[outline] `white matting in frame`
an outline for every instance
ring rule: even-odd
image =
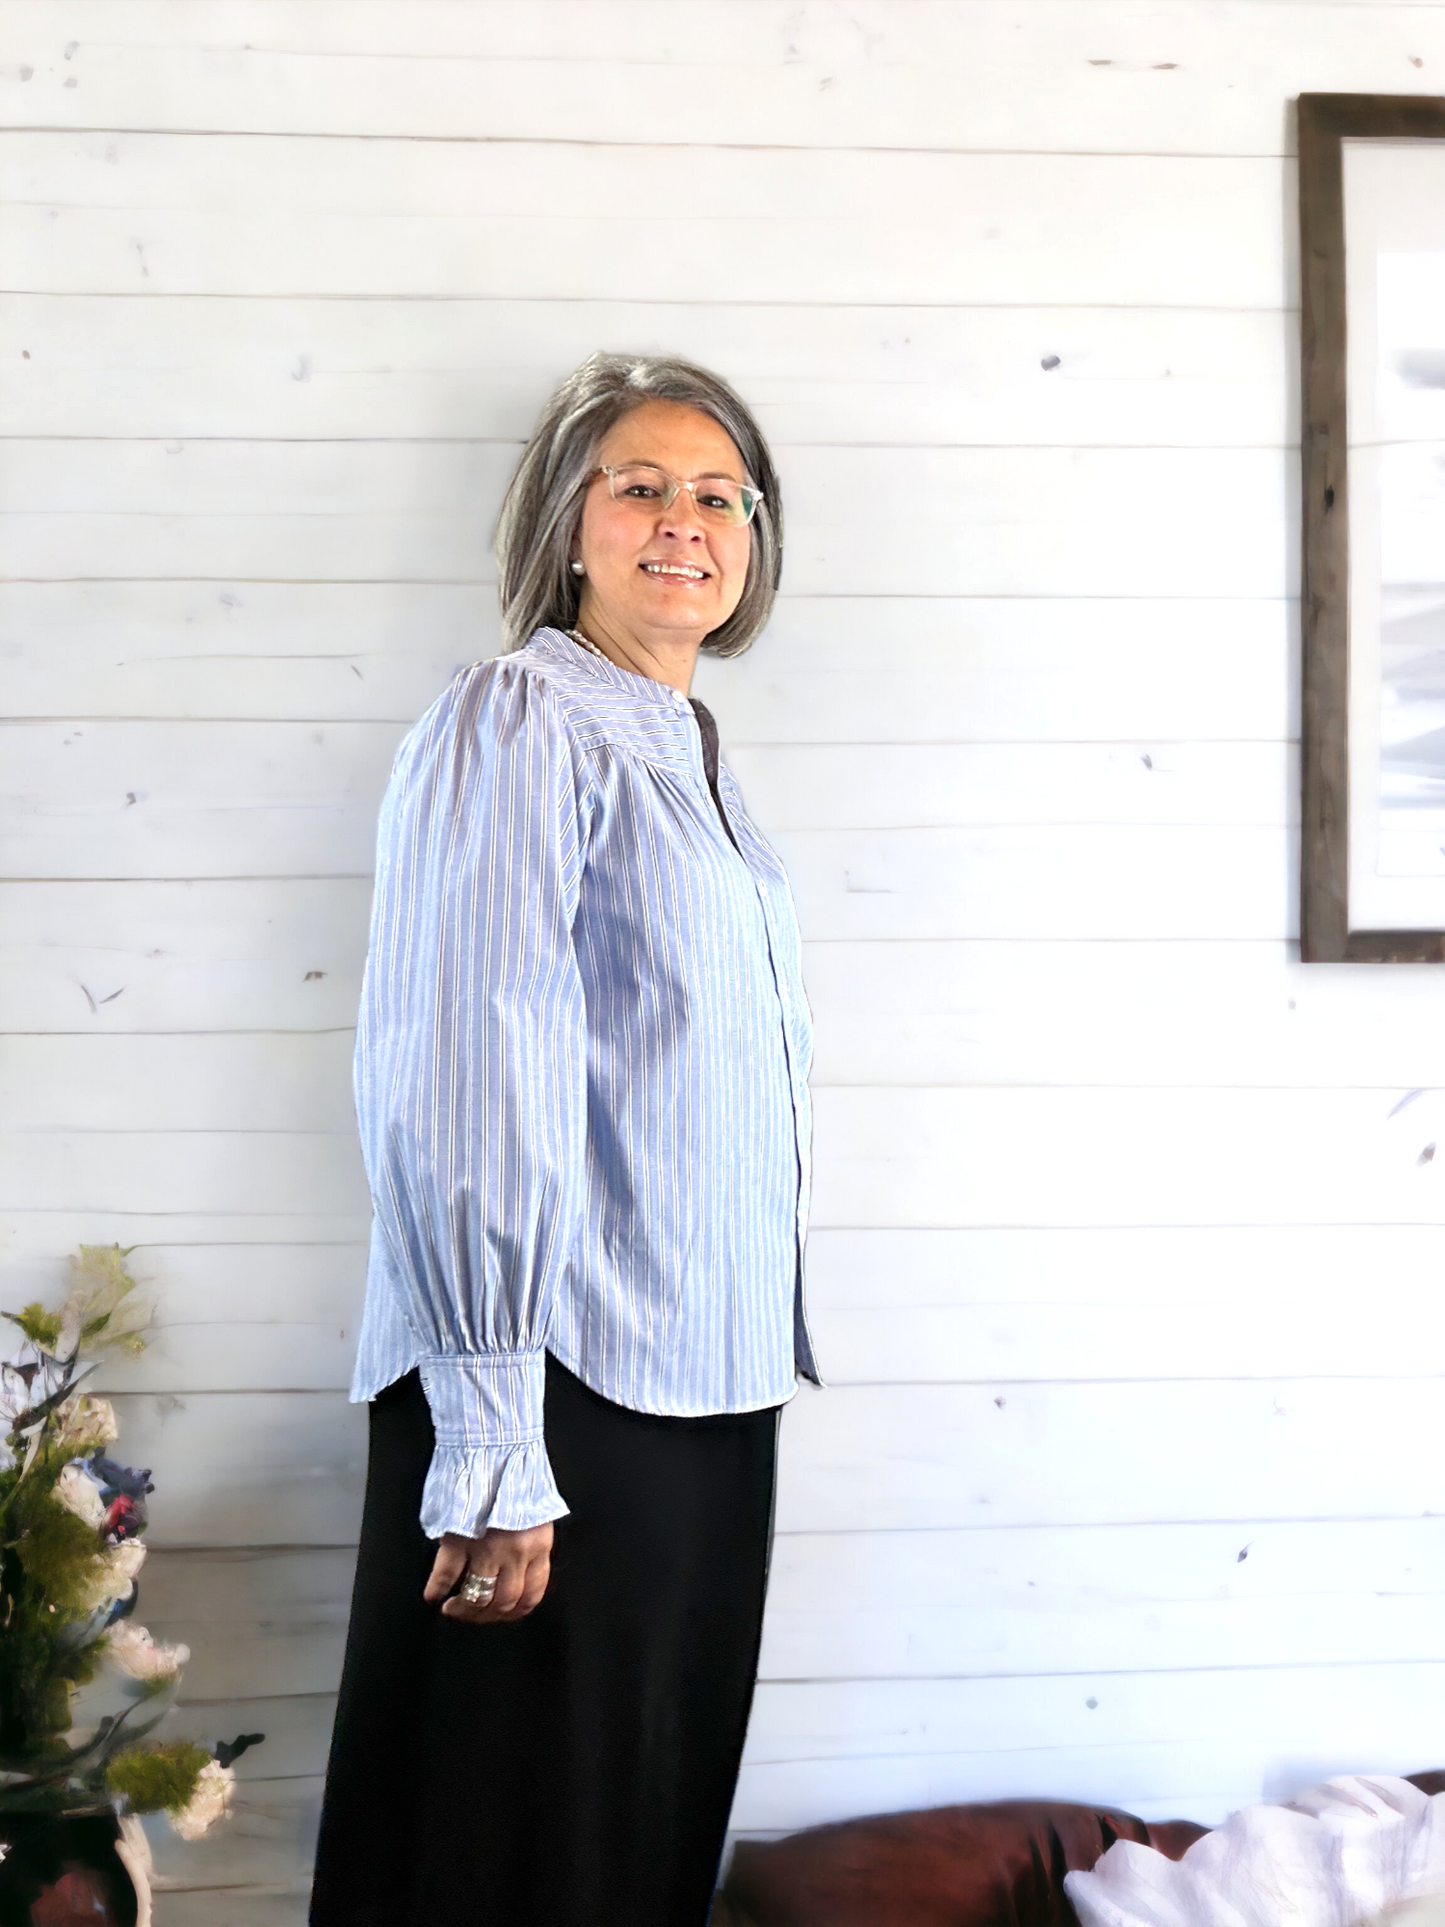
[[[1351,930],[1445,930],[1445,141],[1345,139],[1343,148],[1349,473],[1349,923]]]

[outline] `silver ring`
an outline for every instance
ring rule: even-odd
[[[495,1575],[483,1575],[472,1571],[467,1577],[460,1589],[459,1596],[466,1604],[488,1604],[496,1591],[497,1579]]]

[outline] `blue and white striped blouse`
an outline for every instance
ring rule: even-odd
[[[353,1400],[365,1400],[417,1365],[438,1436],[421,1511],[427,1535],[532,1526],[566,1513],[541,1443],[545,1351],[606,1398],[644,1412],[685,1416],[758,1409],[791,1397],[797,1372],[816,1378],[800,1297],[808,1182],[810,1024],[801,986],[798,927],[783,867],[746,815],[729,771],[718,777],[731,840],[706,783],[698,721],[680,692],[602,661],[556,630],[541,629],[520,652],[465,669],[401,744],[381,813],[375,900],[356,1055],[357,1114],[376,1216]]]

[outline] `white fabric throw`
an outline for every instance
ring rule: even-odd
[[[1312,1789],[1288,1804],[1259,1805],[1241,1810],[1192,1845],[1178,1863],[1146,1846],[1118,1840],[1090,1871],[1067,1874],[1065,1888],[1084,1927],[1370,1927],[1385,1920],[1400,1927],[1445,1927],[1445,1794],[1429,1797],[1401,1778],[1346,1776]]]

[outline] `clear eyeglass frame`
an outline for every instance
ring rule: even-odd
[[[622,465],[602,465],[594,473],[606,477],[611,498],[621,504],[653,512],[668,509],[683,490],[690,493],[699,516],[706,522],[730,526],[743,526],[750,523],[763,494],[759,489],[727,478],[706,477],[684,482],[656,464],[633,463]]]

